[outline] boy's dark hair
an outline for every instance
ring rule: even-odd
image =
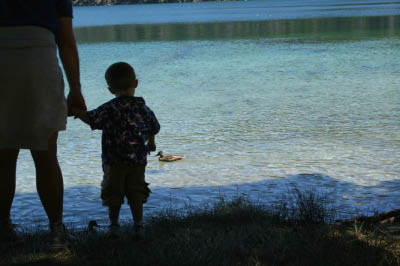
[[[117,62],[108,67],[108,68],[105,74],[105,78],[107,83],[110,88],[116,91],[118,91],[125,90],[131,86],[136,79],[136,76],[133,67],[127,63],[123,62]]]

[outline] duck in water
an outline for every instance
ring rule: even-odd
[[[156,156],[159,156],[159,161],[171,162],[179,160],[180,160],[185,156],[179,155],[163,155],[165,154],[161,151],[159,151]]]

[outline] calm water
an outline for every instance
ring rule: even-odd
[[[158,117],[163,129],[157,137],[157,148],[166,152],[185,155],[184,160],[174,163],[161,163],[154,157],[149,158],[147,178],[153,192],[147,206],[146,212],[168,205],[179,208],[188,203],[200,205],[222,196],[229,197],[242,194],[271,205],[295,187],[327,193],[332,204],[343,217],[400,208],[400,1],[263,1],[98,7],[81,7],[75,9],[76,36],[79,43],[83,90],[90,110],[113,97],[107,90],[103,77],[106,66],[117,61],[126,61],[135,66],[140,83],[136,95],[143,96]],[[68,119],[68,130],[60,135],[60,159],[65,179],[65,218],[66,222],[81,223],[91,219],[105,220],[106,212],[99,199],[99,189],[102,176],[100,153],[100,132],[92,131],[78,120]],[[17,193],[13,209],[14,221],[45,221],[45,216],[35,191],[34,168],[28,152],[24,150],[19,157]],[[126,205],[122,212],[122,219],[131,218]]]

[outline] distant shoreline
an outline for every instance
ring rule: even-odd
[[[76,6],[91,6],[112,5],[120,5],[141,4],[148,4],[167,3],[175,3],[196,2],[209,2],[213,1],[217,2],[228,1],[236,1],[234,0],[73,0],[73,5]]]

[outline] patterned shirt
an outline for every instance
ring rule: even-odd
[[[153,112],[145,103],[144,99],[140,97],[126,96],[121,96],[115,98],[93,110],[87,112],[92,130],[97,129],[102,130],[102,158],[103,164],[112,164],[118,162],[126,163],[132,165],[147,165],[147,152],[146,143],[150,135],[154,135],[158,133],[160,129],[159,123]]]

